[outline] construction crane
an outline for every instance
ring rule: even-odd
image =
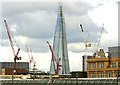
[[[87,33],[88,35],[88,37],[90,37],[90,33],[88,31],[84,31],[82,24],[80,24],[81,31],[84,33]],[[90,38],[86,39],[85,40],[85,48],[90,47],[91,47],[91,43],[88,43],[88,39]],[[84,34],[84,36],[85,36],[85,35]]]
[[[31,60],[32,63],[33,61],[33,69],[36,65],[34,64],[36,63],[33,57],[32,53],[32,49],[30,49],[31,56],[30,60]]]
[[[33,81],[35,79],[35,75],[36,65],[36,63],[34,59],[33,60],[32,49],[30,49],[31,54],[31,58],[30,59],[32,63],[33,61],[33,70],[34,74]]]
[[[104,28],[104,24],[103,24],[100,32],[98,40],[95,44],[96,45],[95,50],[95,57],[98,57],[98,51],[100,44],[101,38]]]
[[[31,68],[32,57],[30,56],[28,47],[27,46],[26,44],[26,48],[28,55],[29,59],[30,67]]]
[[[20,49],[19,47],[17,53],[15,53],[14,45],[13,44],[11,36],[8,25],[6,20],[4,20],[5,25],[6,27],[7,33],[10,43],[10,45],[12,49],[14,57],[14,70],[13,70],[15,74],[16,70],[16,60],[21,60],[21,57],[18,57],[18,56]]]
[[[61,67],[60,62],[61,58],[58,59],[58,62],[56,59],[53,51],[51,46],[47,40],[48,45],[52,55],[52,60],[54,68],[55,75],[58,75],[59,73],[59,67]]]
[[[88,38],[83,39],[85,40],[85,55],[83,57],[83,71],[86,71],[87,67],[84,66],[87,66],[87,61],[86,63],[87,57],[87,53],[88,47],[91,47],[91,43],[88,43],[89,40],[88,40],[90,36],[90,33],[88,31],[84,30],[82,24],[80,24],[80,27],[83,34],[84,32],[84,36],[86,36],[85,33],[89,34],[88,35]]]

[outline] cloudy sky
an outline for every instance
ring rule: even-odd
[[[46,42],[49,41],[52,46],[53,42],[53,38],[55,30],[57,16],[58,8],[58,4],[59,0],[38,0],[40,1],[34,0],[2,0],[0,3],[0,34],[0,50],[1,52],[0,61],[13,61],[13,56],[12,52],[7,35],[5,27],[3,20],[6,19],[8,23],[14,45],[15,50],[17,51],[17,44],[21,49],[21,50],[19,54],[22,58],[21,62],[22,61],[28,61],[29,63],[29,59],[26,50],[26,44],[30,50],[31,49],[32,49],[33,55],[37,65],[37,68],[41,70],[48,71],[50,66],[51,54],[49,50],[48,46]],[[62,0],[63,2],[63,10],[65,19],[66,27],[67,43],[68,41],[69,59],[70,67],[71,71],[76,70],[80,70],[82,69],[82,65],[81,56],[84,55],[84,41],[86,40],[93,45],[92,46],[92,47],[88,49],[88,53],[95,52],[95,47],[96,43],[100,37],[99,35],[103,24],[104,22],[104,29],[102,34],[101,37],[99,48],[102,48],[107,52],[108,47],[117,46],[118,44],[118,1],[120,0]],[[82,24],[85,31],[83,34],[79,26],[80,22]]]

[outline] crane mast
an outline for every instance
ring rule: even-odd
[[[47,40],[48,45],[52,55],[52,60],[54,68],[55,74],[56,75],[58,75],[59,69],[60,65],[61,67],[60,62],[61,58],[57,59],[59,60],[57,62],[54,55],[54,53],[51,46]]]
[[[97,47],[98,47],[97,50],[98,50],[100,43],[101,38],[103,31],[104,27],[104,23],[101,29],[100,36],[100,38],[99,36]]]
[[[33,79],[35,79],[35,73],[36,67],[36,63],[33,58],[32,51],[32,49],[30,49],[31,55],[31,59],[30,59],[32,63],[33,61],[33,67],[34,75]]]
[[[88,40],[90,36],[90,33],[88,31],[84,30],[82,24],[80,24],[80,27],[83,34],[84,32],[84,36],[86,36],[85,33],[88,34],[88,38],[83,39],[85,40],[85,55],[83,57],[83,71],[86,71],[87,69],[86,65],[87,67],[87,61],[86,63],[87,57],[88,46],[89,47],[91,47],[91,43],[87,42],[90,40]]]
[[[10,42],[10,45],[12,49],[14,57],[14,71],[16,71],[16,60],[21,60],[21,57],[18,57],[18,56],[20,49],[19,47],[17,53],[15,53],[14,45],[13,44],[11,36],[8,25],[6,20],[4,20],[5,25],[7,32],[8,37]]]
[[[101,29],[98,41],[96,44],[96,46],[95,53],[96,53],[95,57],[98,57],[98,51],[100,44],[101,38],[104,28],[104,24],[103,24]]]
[[[30,49],[31,55],[31,59],[30,57],[31,62],[35,62],[34,61],[32,53],[32,49]]]
[[[26,44],[26,48],[28,55],[30,64],[30,68],[31,68],[31,64],[32,60],[29,53],[29,50]]]
[[[30,49],[31,56],[30,59],[30,63],[33,62],[33,70],[35,68],[36,64],[36,63],[33,57],[32,53],[32,49]]]
[[[52,60],[54,68],[54,72],[55,70],[55,66],[56,68],[55,63],[55,58],[54,53],[51,46],[47,40],[48,45],[52,55]]]

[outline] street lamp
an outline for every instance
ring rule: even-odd
[[[119,85],[119,80],[118,82],[119,78],[119,71],[117,71],[117,85]]]
[[[13,66],[14,66],[12,70],[12,85],[15,83],[13,83],[14,77],[14,73],[16,73],[16,60],[22,60],[20,59],[22,58],[17,56],[20,50],[20,48],[19,48],[17,53],[14,58],[14,61]]]
[[[35,69],[36,71],[35,65],[36,67],[36,62],[34,62],[33,68],[34,74],[33,81],[35,78]]]

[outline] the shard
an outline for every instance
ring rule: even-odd
[[[59,3],[58,12],[56,25],[54,37],[53,47],[53,51],[55,56],[56,61],[59,62],[60,66],[58,68],[58,75],[63,75],[70,74],[69,61],[68,56],[67,41],[66,36],[65,21],[63,14],[62,7],[62,3]],[[53,66],[53,61],[51,60],[50,72],[51,74],[55,74],[54,65]],[[59,60],[60,58],[60,62]]]

